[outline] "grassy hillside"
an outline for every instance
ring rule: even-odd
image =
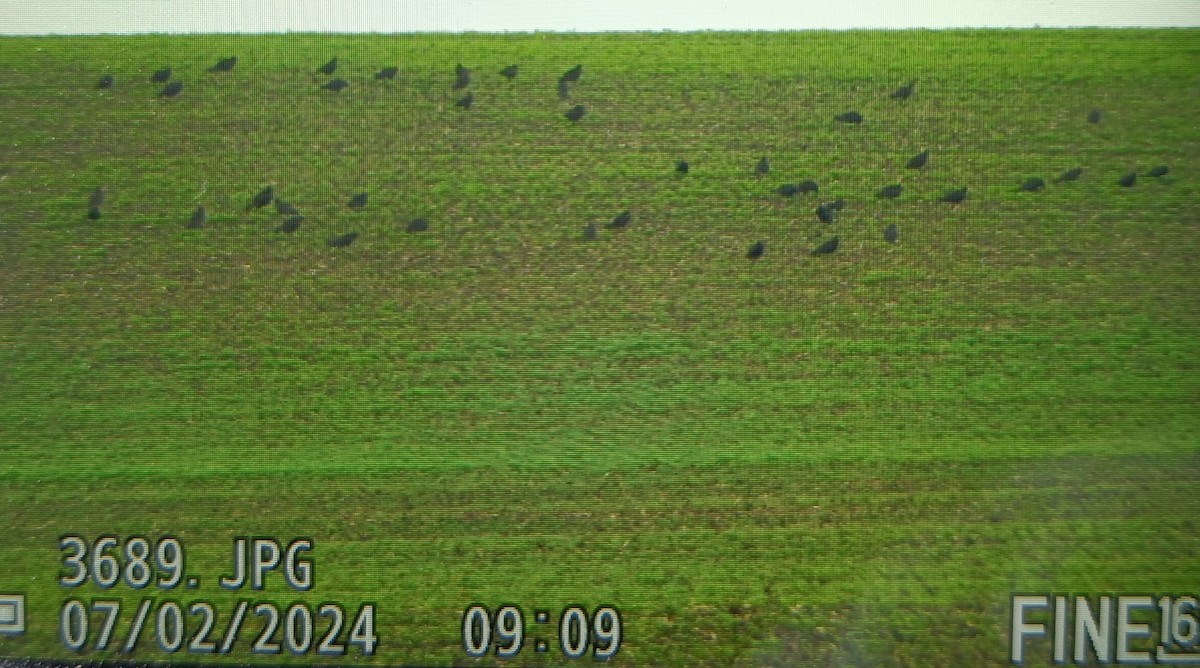
[[[1200,53],[1197,30],[884,32],[878,33],[7,38],[0,40],[0,472],[3,489],[0,591],[26,591],[37,634],[0,640],[0,655],[66,656],[53,628],[67,596],[141,599],[140,592],[59,589],[60,534],[179,535],[202,588],[169,595],[231,609],[240,596],[214,589],[234,535],[309,536],[317,543],[318,585],[309,595],[269,589],[264,599],[378,603],[381,664],[469,664],[458,635],[465,606],[619,607],[626,627],[617,665],[1007,665],[1010,593],[1195,593],[1200,471],[1200,291],[1196,276],[1200,220]],[[307,217],[295,234],[274,232],[282,216],[246,205],[268,183]],[[455,108],[454,65],[472,67],[473,109]],[[334,94],[316,68],[336,55],[349,88]],[[168,65],[185,89],[164,99],[149,74]],[[1052,178],[1081,165],[1081,179],[1020,193],[1027,177]],[[557,99],[557,76],[578,62],[585,68],[568,101]],[[817,196],[779,197],[777,186],[809,178],[821,185]],[[840,196],[848,203],[832,226],[817,221],[814,206]],[[517,665],[559,665],[562,653],[525,650]],[[86,218],[90,192],[108,187],[100,220]],[[623,209],[634,214],[628,230],[603,228]],[[184,225],[198,204],[209,211],[203,230]],[[810,249],[837,234],[838,252],[814,257]],[[205,71],[230,54],[241,60],[231,73]],[[960,206],[938,200],[961,185],[971,193]],[[914,78],[915,95],[901,102],[887,94]],[[923,171],[903,168],[923,148],[932,152]],[[896,201],[874,196],[892,182],[906,187]],[[346,249],[326,242],[350,230],[361,235]],[[860,126],[832,120],[851,108],[865,117]],[[589,108],[578,124],[562,116],[575,103]],[[405,232],[414,217],[429,218],[428,232]],[[773,169],[759,179],[753,165],[766,154]],[[373,78],[383,66],[399,67],[395,81]],[[345,205],[359,191],[370,197],[361,211]],[[745,253],[759,239],[767,253],[753,262]],[[894,222],[901,240],[889,245],[882,230]],[[498,70],[515,62],[522,71],[510,82]],[[1136,169],[1134,188],[1115,182]]]

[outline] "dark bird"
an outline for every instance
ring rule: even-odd
[[[884,239],[889,243],[893,244],[897,242],[899,237],[897,226],[893,223],[888,226],[884,231]]]
[[[827,224],[831,224],[835,222],[835,215],[834,211],[829,204],[821,204],[815,208],[815,214],[820,221]]]
[[[1084,171],[1082,167],[1077,167],[1068,170],[1055,179],[1055,183],[1058,183],[1077,180],[1081,176]]]
[[[99,207],[103,205],[106,195],[106,189],[102,186],[98,186],[92,193],[89,198],[89,206],[94,207]]]
[[[319,68],[319,72],[326,75],[332,75],[338,68],[338,58],[336,56]]]
[[[507,66],[500,71],[501,75],[507,79],[511,80],[517,77],[519,73],[519,66],[515,64]]]
[[[1136,180],[1136,172],[1129,172],[1118,179],[1117,183],[1123,187],[1131,187],[1135,184]]]
[[[368,199],[368,195],[365,191],[361,193],[358,193],[352,196],[348,203],[349,208],[358,209],[365,207]]]
[[[304,216],[300,215],[294,215],[283,221],[275,230],[277,232],[292,233],[296,231],[304,220]]]
[[[345,80],[340,78],[336,78],[321,86],[322,89],[329,90],[336,92],[340,92],[349,86],[349,83]]]
[[[897,89],[891,93],[889,97],[896,100],[905,100],[909,98],[914,91],[916,80],[912,80],[907,84]]]
[[[564,101],[570,99],[570,92],[569,83],[565,81],[560,81],[558,84],[558,95],[559,99]]]
[[[1041,190],[1045,185],[1045,181],[1039,177],[1035,177],[1027,180],[1021,185],[1020,190],[1023,191],[1027,191],[1031,192]]]
[[[811,179],[800,182],[797,186],[799,193],[805,194],[818,192],[819,188],[818,184]]]
[[[109,74],[104,76],[100,79],[98,84],[98,88],[103,89],[109,89],[113,87],[115,80],[113,75]]]
[[[598,231],[595,223],[589,223],[584,227],[583,236],[584,240],[593,240],[597,239]]]
[[[759,240],[752,245],[747,254],[748,259],[757,259],[762,257],[765,252],[765,244],[763,241]]]
[[[835,117],[835,120],[840,122],[852,124],[862,124],[863,118],[857,111],[849,111],[844,113],[840,114]]]
[[[676,164],[675,171],[680,174],[687,174],[690,168],[688,162],[685,160],[679,160]]]
[[[783,184],[777,188],[776,192],[780,195],[786,197],[794,196],[800,192],[800,187],[796,184]]]
[[[406,227],[406,231],[410,233],[415,233],[427,231],[429,227],[429,221],[424,218],[416,218],[409,222]]]
[[[1103,112],[1098,108],[1094,108],[1088,113],[1087,121],[1092,124],[1097,124],[1101,122],[1103,117]]]
[[[897,198],[901,195],[903,188],[901,184],[894,184],[882,188],[877,194],[878,197],[892,199]]]
[[[579,64],[567,71],[560,77],[560,81],[565,82],[576,82],[580,79],[582,72],[582,65]]]
[[[198,206],[189,219],[186,225],[187,229],[198,229],[203,228],[207,221],[207,216],[205,206]]]
[[[611,222],[606,225],[606,228],[611,229],[623,229],[627,227],[632,220],[632,215],[629,210],[625,210],[614,217]]]
[[[254,208],[260,208],[271,203],[274,198],[274,193],[273,186],[269,185],[253,197],[247,210]]]
[[[812,255],[830,254],[836,251],[839,245],[839,238],[836,236],[813,248]]]
[[[180,81],[174,81],[166,85],[160,93],[161,96],[166,97],[174,97],[180,94],[183,89],[183,83]]]
[[[91,206],[88,212],[87,217],[92,220],[98,220],[101,216],[101,210],[99,206]]]
[[[827,204],[829,208],[836,211],[840,211],[844,208],[845,204],[845,200],[841,198],[838,198],[833,201]]]
[[[172,73],[172,69],[168,67],[154,72],[151,77],[151,82],[156,83],[164,83],[170,80]]]
[[[968,191],[968,187],[963,187],[958,189],[948,191],[943,195],[942,200],[944,202],[957,204],[965,201]]]
[[[1160,177],[1166,175],[1169,171],[1169,167],[1165,165],[1161,165],[1155,167],[1148,171],[1146,175],[1150,177]]]
[[[329,246],[337,248],[347,247],[355,241],[359,235],[357,232],[350,232],[331,238],[328,242]]]
[[[385,67],[375,74],[375,78],[378,80],[392,80],[398,75],[398,67]]]
[[[282,215],[299,215],[300,212],[294,205],[276,197],[275,202],[275,207],[277,212]]]
[[[221,59],[208,70],[211,72],[225,72],[232,71],[238,62],[238,58],[235,56]]]
[[[454,106],[467,110],[471,109],[474,101],[474,96],[473,92],[467,92],[466,95],[456,101]]]
[[[914,156],[906,163],[905,167],[911,169],[922,169],[926,164],[930,154],[930,150],[926,150]]]
[[[760,176],[768,174],[770,170],[770,160],[764,155],[756,165],[755,170],[756,175]]]
[[[470,84],[471,71],[460,63],[456,67],[456,79],[452,87],[455,90],[467,88]]]
[[[586,107],[583,105],[576,105],[569,110],[564,114],[566,118],[574,122],[577,122],[583,118],[586,113]]]

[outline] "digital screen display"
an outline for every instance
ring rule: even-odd
[[[840,30],[327,32],[312,26],[295,33],[6,34],[0,47],[0,663],[385,666],[813,666],[1200,665],[1200,32],[1193,27]]]

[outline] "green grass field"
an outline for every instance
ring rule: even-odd
[[[0,592],[26,592],[31,634],[0,638],[0,656],[70,657],[55,629],[66,598],[140,600],[147,592],[60,587],[60,535],[179,536],[201,589],[148,595],[211,602],[224,615],[241,599],[377,604],[379,655],[343,661],[397,665],[495,665],[467,658],[460,639],[462,611],[472,603],[552,609],[614,605],[623,616],[622,666],[1008,666],[1010,594],[1196,593],[1200,586],[1200,124],[1200,31],[1190,29],[710,34],[0,38],[0,580]],[[224,592],[214,587],[236,535],[314,539],[315,591]],[[307,216],[295,235],[279,234],[274,210],[244,211],[251,196],[269,183]],[[186,87],[177,99],[159,98],[149,73],[169,64]],[[454,65],[473,68],[474,109],[455,109]],[[314,657],[252,657],[244,639],[230,658],[177,654],[175,660],[312,662]],[[1086,169],[1079,181],[1018,193],[1026,177],[1051,178],[1076,165]],[[314,70],[336,54],[350,88],[333,94]],[[585,68],[569,103],[557,100],[556,77],[578,62]],[[848,202],[834,226],[818,223],[812,208],[837,196]],[[813,178],[820,197],[780,198],[777,185]],[[508,665],[563,665],[563,654],[526,651]],[[87,220],[87,197],[98,184],[109,188],[101,220]],[[1121,189],[1116,178],[1161,164],[1172,171]],[[353,246],[331,249],[325,241],[348,230],[361,233]],[[602,227],[627,207],[635,218],[624,232]],[[816,257],[808,251],[837,233],[838,253]],[[959,185],[971,188],[962,206],[937,201]],[[933,153],[924,171],[902,168],[922,148]],[[210,213],[205,229],[184,228],[199,204]],[[887,94],[912,78],[917,92],[903,103]],[[232,73],[205,72],[229,54],[241,58]],[[832,121],[850,108],[866,117],[859,127]],[[875,191],[902,182],[902,198],[881,201]],[[561,115],[576,102],[589,108],[577,125]],[[1029,665],[1049,665],[1048,643],[1039,643]],[[427,216],[430,230],[409,235],[406,222]],[[370,204],[354,212],[345,201],[365,190]],[[389,64],[400,67],[394,82],[372,78]],[[767,178],[753,175],[761,155],[773,161]],[[756,239],[767,243],[761,260],[745,258]],[[498,71],[512,62],[523,69],[510,83]],[[881,235],[894,222],[902,238],[892,246]],[[597,240],[582,240],[586,223],[602,226]],[[173,658],[143,645],[138,659]],[[553,640],[551,624],[528,633]]]

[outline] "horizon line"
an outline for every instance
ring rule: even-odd
[[[403,35],[483,36],[560,35],[598,35],[647,34],[681,35],[690,34],[740,34],[755,33],[786,34],[790,33],[877,32],[885,33],[902,32],[1003,31],[1031,31],[1035,30],[1056,31],[1079,30],[1116,31],[1137,30],[1146,31],[1197,30],[1200,25],[1145,26],[1141,25],[1075,25],[1065,26],[1036,24],[1028,26],[983,25],[979,26],[907,27],[798,28],[776,29],[767,28],[707,29],[626,29],[580,30],[539,29],[525,30],[475,30],[447,31],[436,30],[350,31],[294,30],[268,31],[209,31],[181,32],[152,30],[120,32],[63,32],[25,33],[0,31],[0,37],[116,37],[139,36],[277,36],[291,35],[302,36],[342,36],[365,35],[392,36]]]

